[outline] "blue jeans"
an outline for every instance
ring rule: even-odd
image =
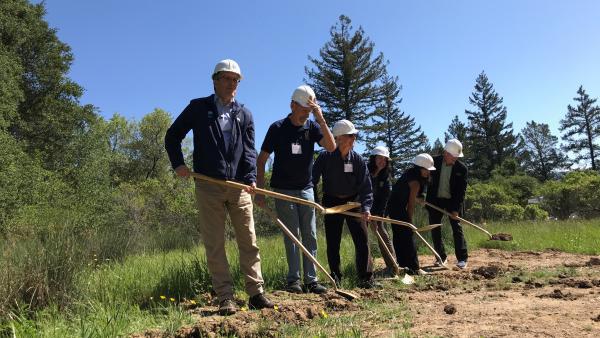
[[[316,258],[317,252],[316,223],[316,217],[314,208],[304,205],[278,199],[275,199],[276,210],[279,218],[286,226],[302,243],[309,252]],[[317,281],[316,269],[315,264],[308,259],[291,239],[284,234],[284,241],[288,265],[288,274],[286,279],[289,284],[300,281],[300,256],[302,256],[304,282],[307,284]],[[300,198],[314,202],[314,197],[313,188],[303,190],[274,189],[276,192]]]

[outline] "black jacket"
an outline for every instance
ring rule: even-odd
[[[460,211],[466,193],[468,173],[467,167],[461,161],[456,161],[452,168],[450,179],[450,192],[452,197],[451,199],[450,206],[452,211]],[[433,158],[434,160],[435,171],[431,171],[431,179],[428,187],[426,201],[433,204],[436,204],[437,195],[439,184],[441,167],[443,160],[443,155],[438,155]]]
[[[390,178],[389,172],[385,171],[385,173],[380,172],[375,178],[371,176],[371,180],[373,189],[373,205],[371,209],[371,214],[379,216],[384,216],[390,195],[392,186]]]
[[[212,95],[207,97],[192,100],[167,131],[165,138],[165,147],[172,165],[174,169],[183,164],[184,160],[181,143],[189,131],[193,129],[193,165],[194,171],[215,178],[235,180],[249,184],[256,181],[256,157],[254,127],[253,119],[249,110],[234,100],[233,107],[231,114],[232,124],[232,133],[229,146],[226,151],[223,135],[218,120],[218,111],[214,101],[216,97]]]

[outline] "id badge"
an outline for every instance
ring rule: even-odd
[[[344,172],[347,173],[353,172],[353,164],[351,163],[344,163]]]
[[[302,154],[302,151],[301,144],[296,143],[292,143],[291,146],[292,154]]]

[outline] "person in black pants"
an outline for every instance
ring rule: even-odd
[[[323,197],[322,202],[324,207],[330,207],[358,200],[361,204],[362,220],[354,217],[337,214],[327,214],[324,219],[328,261],[332,276],[337,283],[341,281],[342,275],[340,267],[340,246],[344,221],[345,220],[353,240],[356,254],[356,267],[359,279],[359,286],[363,288],[379,287],[380,285],[373,280],[373,270],[372,261],[369,249],[366,224],[369,220],[372,203],[372,189],[368,170],[364,159],[356,152],[352,148],[358,132],[349,120],[340,120],[334,125],[332,130],[337,146],[334,152],[321,152],[315,161],[312,174],[313,184],[316,188],[321,176],[323,177]]]
[[[434,156],[434,165],[437,170],[432,176],[429,186],[426,201],[448,211],[453,215],[449,220],[452,228],[455,251],[457,262],[456,266],[462,269],[467,268],[468,253],[462,227],[456,217],[460,216],[467,186],[467,179],[468,171],[466,167],[458,158],[463,157],[462,146],[459,140],[453,139],[447,141],[442,155]],[[435,261],[436,266],[446,265],[447,257],[441,235],[441,228],[436,228],[432,230],[432,237],[435,249],[440,256],[443,262]],[[430,224],[436,224],[440,223],[443,216],[441,212],[428,207],[429,220]]]
[[[430,171],[435,170],[432,157],[428,154],[419,154],[413,159],[414,166],[405,171],[394,185],[392,191],[387,210],[390,217],[394,219],[410,223],[412,224],[415,206],[418,197],[423,195],[426,189]],[[393,239],[398,265],[405,268],[408,274],[415,275],[421,275],[426,273],[420,268],[419,264],[415,242],[413,236],[413,231],[409,228],[402,225],[392,224]]]
[[[374,202],[371,210],[371,214],[377,216],[385,216],[385,211],[391,192],[391,179],[390,154],[388,148],[384,146],[377,146],[371,152],[367,166],[369,170],[373,191],[373,196]],[[387,247],[392,256],[395,256],[395,251],[390,236],[389,236],[384,223],[376,221],[371,221],[371,225],[376,232],[382,237],[384,243],[377,241],[387,269],[386,274],[391,276],[395,275],[393,258],[388,256],[385,252]]]

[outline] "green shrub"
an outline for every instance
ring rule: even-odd
[[[548,219],[549,214],[538,205],[534,204],[530,204],[525,207],[524,211],[524,215],[525,219],[530,220],[544,220]]]
[[[552,215],[564,220],[574,214],[581,217],[588,218],[597,217],[600,213],[600,174],[590,170],[587,171],[574,171],[569,173],[560,181],[548,181],[541,187],[539,192],[543,197],[542,207]]]
[[[514,204],[491,204],[490,211],[491,219],[496,220],[502,220],[509,221],[522,220],[524,217],[524,208],[518,205]]]

